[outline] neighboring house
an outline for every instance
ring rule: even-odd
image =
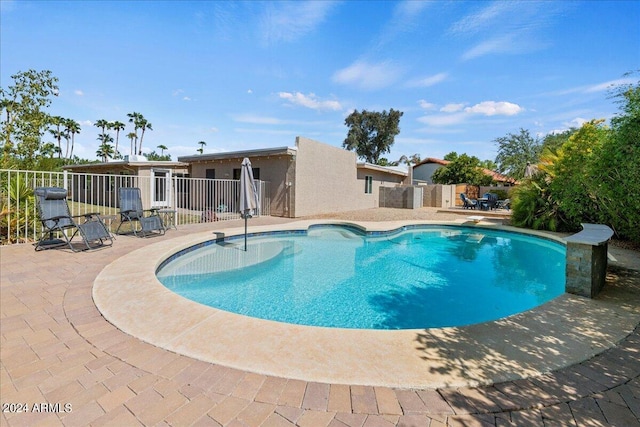
[[[178,160],[189,164],[189,173],[191,178],[239,179],[242,158],[248,157],[252,164],[255,178],[270,182],[271,203],[270,210],[272,216],[297,217],[326,213],[378,207],[380,186],[393,186],[403,183],[408,173],[393,169],[364,163],[357,164],[356,153],[301,137],[297,137],[295,147],[284,147],[179,157]]]
[[[239,180],[242,160],[246,157],[251,161],[255,179],[268,182],[270,205],[270,215],[286,217],[296,217],[335,212],[379,207],[380,186],[394,187],[407,181],[407,172],[399,169],[358,162],[354,152],[301,137],[296,137],[295,147],[282,147],[186,156],[179,157],[177,162],[139,161],[135,158],[104,163],[64,166],[67,171],[91,174],[104,174],[105,180],[80,176],[74,177],[77,187],[86,190],[87,198],[103,194],[108,198],[114,199],[119,186],[140,186],[147,206],[170,206],[173,196],[180,207],[184,206],[193,211],[235,212],[238,194],[233,184],[219,187],[210,185],[214,180]],[[174,188],[171,185],[170,176],[189,177]],[[142,178],[135,181],[135,175]]]
[[[433,173],[438,169],[449,164],[451,161],[433,158],[426,158],[419,163],[413,166],[413,178],[414,182],[420,183],[433,184],[432,177]],[[485,174],[491,176],[494,181],[500,186],[512,186],[518,183],[516,180],[489,169],[483,169]]]

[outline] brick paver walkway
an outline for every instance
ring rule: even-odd
[[[94,425],[133,426],[137,425],[278,426],[491,426],[640,426],[640,328],[614,347],[585,362],[541,376],[483,387],[434,390],[415,390],[317,383],[266,376],[202,362],[149,345],[116,329],[101,316],[92,301],[92,282],[105,265],[139,247],[193,231],[204,231],[203,226],[191,226],[168,232],[165,237],[142,239],[119,236],[111,249],[79,253],[57,250],[36,253],[30,244],[0,248],[1,284],[0,398],[3,410],[1,424],[13,426],[56,425],[75,426]],[[640,271],[627,271],[629,284],[640,284]]]

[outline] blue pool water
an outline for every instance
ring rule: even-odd
[[[248,250],[244,253],[242,240],[207,244],[174,257],[157,271],[158,278],[169,289],[189,299],[224,310],[254,317],[298,324],[331,327],[371,329],[407,329],[467,325],[496,319],[527,310],[553,299],[564,292],[565,247],[557,242],[516,233],[484,229],[446,226],[422,226],[384,234],[366,235],[354,229],[337,226],[314,227],[307,233],[287,233],[249,238]]]

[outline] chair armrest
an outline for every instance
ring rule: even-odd
[[[100,213],[98,212],[91,212],[93,213],[88,213],[77,215],[72,216],[72,218],[83,218],[81,217],[90,218],[94,216],[95,216],[99,217]]]

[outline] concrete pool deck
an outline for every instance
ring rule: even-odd
[[[72,412],[3,413],[2,425],[154,425],[160,423],[172,425],[463,425],[529,425],[545,421],[590,420],[591,425],[639,425],[640,407],[640,335],[637,330],[640,277],[636,270],[613,270],[604,294],[596,300],[562,298],[558,305],[527,319],[510,319],[490,330],[455,328],[434,335],[433,330],[413,331],[412,343],[400,342],[398,352],[407,350],[413,361],[393,361],[396,340],[389,338],[394,352],[377,355],[385,367],[413,379],[398,364],[415,365],[432,376],[434,387],[402,385],[397,379],[390,383],[349,380],[325,380],[328,370],[344,371],[342,357],[349,347],[361,375],[375,368],[364,360],[367,354],[356,340],[363,344],[370,339],[352,336],[328,343],[331,350],[311,341],[307,350],[290,345],[291,334],[275,339],[249,325],[238,328],[237,319],[206,312],[204,321],[171,336],[167,331],[181,327],[180,323],[166,324],[168,319],[189,323],[200,309],[188,308],[184,318],[160,305],[123,328],[137,328],[164,332],[155,337],[161,346],[149,344],[115,327],[102,316],[92,300],[92,286],[108,278],[109,268],[124,260],[144,271],[168,252],[225,228],[240,226],[239,221],[183,227],[158,238],[118,237],[113,248],[76,254],[59,250],[36,253],[27,245],[0,248],[2,289],[1,403],[71,403]],[[286,375],[265,372],[265,367],[240,367],[235,364],[252,356],[245,346],[258,339],[277,347],[255,359],[277,359],[299,363],[311,360],[309,372],[299,366]],[[242,356],[224,363],[207,362],[163,348],[168,342],[201,351],[220,340],[236,347]],[[132,316],[162,292],[156,288],[143,298],[118,315]],[[117,271],[120,286],[138,281],[136,272]],[[288,222],[277,218],[259,218],[251,221],[252,232],[264,224]],[[112,288],[113,293],[95,297],[101,307],[122,292]],[[197,328],[222,335],[186,339]],[[116,314],[117,306],[105,310],[107,319]],[[508,338],[504,331],[517,329],[521,334]],[[281,346],[290,353],[277,356]],[[528,380],[510,376],[528,374]],[[568,324],[573,333],[562,332]],[[320,366],[333,358],[333,365]]]
[[[366,330],[310,327],[257,319],[207,307],[184,298],[164,287],[154,275],[158,266],[175,252],[219,237],[242,235],[243,228],[229,228],[191,235],[147,246],[124,256],[104,268],[94,283],[93,299],[103,316],[121,330],[150,344],[203,361],[263,374],[316,382],[408,388],[424,388],[469,387],[525,378],[549,372],[588,359],[626,337],[640,321],[640,295],[620,289],[610,290],[597,300],[589,300],[569,294],[565,294],[538,308],[503,319],[464,327],[408,330]],[[278,230],[305,230],[315,224],[336,224],[331,220],[309,220],[280,225],[251,227],[253,233],[266,233]],[[370,231],[387,231],[414,224],[433,225],[432,221],[393,221],[381,223],[347,222]],[[244,251],[241,240],[222,249],[249,260],[257,255]],[[459,220],[436,224],[459,225],[465,220]],[[485,224],[492,229],[509,229],[495,224]],[[480,232],[483,224],[473,224]]]

